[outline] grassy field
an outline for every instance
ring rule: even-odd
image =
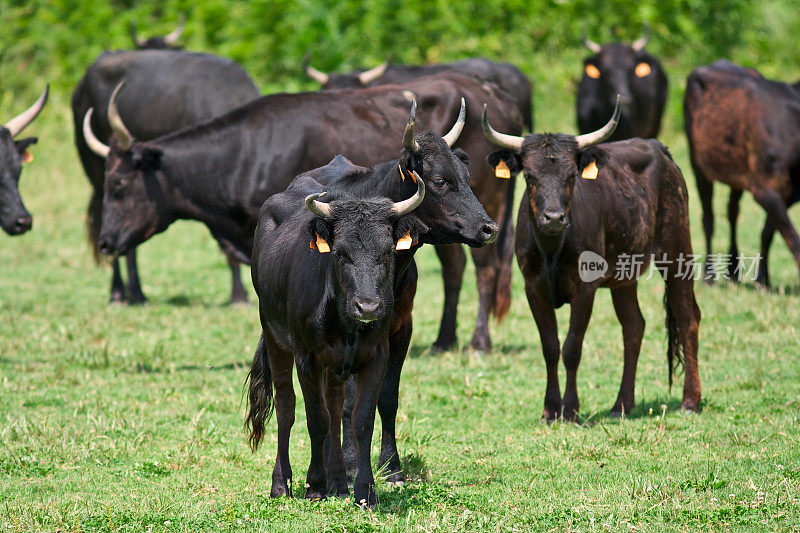
[[[379,484],[377,509],[367,512],[335,498],[324,502],[267,498],[276,444],[273,419],[261,451],[251,455],[244,440],[242,385],[259,333],[256,307],[224,307],[230,285],[226,265],[204,226],[181,222],[140,249],[140,270],[150,305],[130,308],[107,305],[109,270],[94,267],[84,238],[83,220],[90,189],[74,154],[66,94],[55,94],[45,113],[29,130],[40,137],[33,163],[24,168],[21,191],[35,218],[34,231],[18,238],[0,238],[0,530],[187,531],[229,529],[359,531],[388,530],[445,531],[607,530],[618,531],[695,531],[800,530],[800,356],[798,352],[798,272],[781,238],[776,238],[771,259],[772,282],[793,295],[756,290],[751,283],[695,287],[703,316],[700,333],[700,367],[704,400],[702,415],[683,415],[679,410],[682,375],[668,391],[661,283],[655,279],[641,283],[640,298],[647,323],[636,387],[638,406],[626,420],[611,420],[606,416],[616,396],[622,369],[622,336],[606,290],[599,295],[587,336],[579,381],[584,423],[539,423],[546,376],[537,333],[515,270],[512,312],[503,324],[493,325],[494,352],[479,357],[462,350],[433,356],[428,349],[437,331],[442,296],[438,264],[430,248],[418,253],[421,275],[412,346],[401,386],[398,434],[409,481],[402,489]],[[698,202],[678,117],[684,72],[675,72],[664,138],[689,181],[694,249],[703,252]],[[537,93],[537,123],[541,129],[573,131],[573,94],[559,97]],[[310,452],[302,400],[300,395],[290,451],[300,497]],[[764,215],[746,195],[741,216],[741,253],[754,256]],[[459,336],[464,347],[469,341],[476,309],[474,275],[469,270],[460,308]],[[716,252],[727,250],[726,192],[718,186]],[[562,341],[569,311],[559,310]],[[377,460],[377,430],[372,455]]]

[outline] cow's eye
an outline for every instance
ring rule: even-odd
[[[127,185],[127,180],[124,178],[120,178],[114,182],[112,189],[112,193],[116,198],[122,195]]]
[[[587,65],[586,63],[585,71],[586,75],[593,79],[597,79],[600,78],[601,74],[598,68],[589,62]]]
[[[440,177],[437,177],[432,180],[433,185],[439,190],[442,190],[448,185],[446,180]]]
[[[636,67],[634,72],[637,77],[642,78],[648,76],[651,72],[651,66],[646,62],[640,62]]]

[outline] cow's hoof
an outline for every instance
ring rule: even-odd
[[[471,349],[477,352],[483,353],[487,353],[491,351],[492,347],[490,338],[486,337],[473,337],[473,338],[469,345]]]
[[[147,304],[148,301],[146,297],[142,294],[137,294],[139,295],[131,295],[131,296],[129,300],[129,305],[135,305],[133,306],[143,305]]]
[[[288,497],[292,497],[291,491],[288,485],[280,484],[273,484],[270,491],[270,498]]]
[[[364,508],[374,508],[377,503],[377,496],[374,489],[370,489],[367,494],[367,491],[358,491],[355,496],[354,501],[357,506]],[[357,493],[362,492],[362,494]]]
[[[440,340],[435,341],[431,347],[431,351],[434,353],[440,353],[450,351],[454,349],[456,345],[456,340]]]
[[[113,305],[122,305],[127,304],[127,299],[124,293],[114,291],[116,292],[111,293],[108,304]]]
[[[391,486],[403,486],[405,482],[404,474],[400,471],[396,471],[387,475],[385,478],[386,482]]]
[[[692,400],[683,400],[681,407],[681,411],[689,413],[699,413],[700,409],[699,402]]]
[[[229,306],[236,307],[241,307],[248,306],[250,303],[247,294],[239,296],[232,296],[228,303]]]

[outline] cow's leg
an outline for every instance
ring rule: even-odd
[[[577,372],[581,357],[583,340],[591,315],[596,287],[587,283],[580,283],[570,303],[571,309],[569,330],[562,350],[564,365],[567,373],[565,390],[562,402],[563,417],[568,420],[576,420],[579,410],[579,401],[577,389]]]
[[[432,347],[437,350],[448,350],[454,347],[457,341],[456,327],[457,323],[457,309],[466,261],[466,257],[462,244],[450,244],[448,245],[437,245],[435,248],[442,266],[442,272],[444,284],[444,307],[438,336]]]
[[[327,493],[327,481],[324,450],[325,441],[329,434],[330,422],[323,395],[323,371],[317,364],[311,362],[301,370],[298,366],[298,377],[303,393],[307,423],[311,446],[311,457],[306,480],[306,490],[305,497],[309,499],[320,499],[325,497]]]
[[[730,228],[730,243],[728,265],[727,264],[729,278],[733,281],[738,282],[740,278],[739,250],[738,250],[736,234],[740,203],[743,191],[734,189],[731,189],[728,206],[728,217]]]
[[[697,168],[693,166],[696,178],[697,187],[703,214],[702,219],[706,245],[706,256],[704,268],[704,281],[708,283],[712,282],[714,278],[713,265],[711,261],[712,247],[712,241],[714,226],[713,205],[713,182],[709,181]]]
[[[379,460],[379,469],[385,470],[387,474],[387,482],[394,484],[404,484],[404,478],[396,442],[396,417],[398,408],[399,392],[399,385],[402,368],[409,346],[412,330],[412,321],[409,319],[395,332],[389,337],[389,355],[386,372],[381,387],[378,403],[378,409],[381,419],[381,448]]]
[[[637,283],[610,290],[615,311],[622,328],[624,347],[624,364],[622,380],[617,400],[611,410],[611,416],[619,416],[630,413],[635,404],[635,397],[634,393],[636,370],[645,326],[645,322],[639,306],[637,294]]]
[[[135,305],[140,305],[146,303],[147,299],[143,293],[139,278],[136,254],[136,250],[134,247],[126,256],[126,263],[128,275],[128,283],[129,303]]]
[[[671,269],[667,272],[665,308],[667,313],[668,357],[671,357],[669,351],[677,352],[677,342],[682,347],[684,360],[684,385],[682,409],[696,412],[700,410],[701,388],[698,367],[698,342],[699,324],[701,315],[695,299],[692,276],[677,276],[675,271]]]
[[[356,448],[358,465],[354,483],[354,500],[357,505],[373,507],[377,502],[374,479],[372,472],[370,459],[371,441],[379,392],[386,368],[388,356],[388,343],[384,342],[375,349],[375,355],[365,368],[360,371],[356,381],[357,387],[352,419],[352,429]]]
[[[498,271],[497,266],[497,252],[495,243],[483,247],[472,249],[471,252],[476,270],[477,285],[479,301],[476,323],[470,347],[477,351],[486,352],[491,351],[491,340],[489,330],[489,319],[490,311],[494,304],[497,282]]]
[[[334,372],[327,370],[325,378],[325,403],[330,421],[330,430],[325,441],[325,458],[327,477],[327,493],[339,496],[349,496],[345,464],[341,444],[342,415],[344,396],[344,383],[337,379]]]
[[[114,257],[111,262],[112,264],[112,278],[109,303],[114,304],[127,303],[127,297],[123,280],[122,280],[120,263],[118,257]]]
[[[547,371],[547,380],[542,419],[546,421],[554,420],[560,415],[561,407],[561,397],[558,376],[558,366],[560,351],[556,316],[554,308],[531,287],[526,282],[526,294],[528,302],[539,332],[542,349]]]
[[[786,207],[786,204],[777,191],[766,189],[753,191],[754,198],[765,210],[775,226],[781,234],[794,257],[800,272],[800,237],[789,219]]]
[[[765,287],[769,287],[770,283],[768,271],[768,255],[776,228],[773,219],[767,215],[764,226],[762,231],[761,238],[760,256],[758,262],[758,268],[756,280],[756,283]]]
[[[231,273],[232,279],[230,305],[244,304],[248,304],[248,295],[242,281],[240,266],[240,262],[233,257],[231,253],[225,253]]]
[[[292,378],[294,363],[293,354],[284,350],[278,343],[274,342],[269,332],[264,330],[264,338],[273,384],[275,388],[274,406],[277,423],[277,432],[278,442],[276,460],[272,476],[271,497],[287,496],[291,497],[292,473],[289,460],[289,441],[291,429],[295,420],[295,394],[293,389]]]
[[[352,431],[349,430],[352,424],[352,415],[356,391],[356,383],[355,376],[351,375],[345,382],[345,396],[342,420],[343,433],[342,434],[342,445],[348,480],[353,481],[357,467],[357,460],[355,444],[353,440]]]

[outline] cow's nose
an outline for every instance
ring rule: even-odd
[[[490,242],[494,240],[497,236],[499,229],[498,225],[494,221],[490,221],[482,225],[479,234],[479,240],[486,242]]]
[[[98,239],[98,247],[103,254],[111,254],[112,250],[111,251],[111,247],[108,242],[104,239],[100,239],[99,241]]]
[[[562,211],[546,211],[543,213],[544,221],[548,224],[556,223],[561,224],[565,223],[566,219],[566,213]]]
[[[375,299],[361,298],[356,297],[354,300],[354,304],[355,310],[359,318],[364,319],[370,319],[374,317],[380,305],[380,301]]]
[[[19,217],[15,220],[15,228],[16,232],[21,233],[25,232],[31,229],[32,225],[32,217],[30,214],[26,214]]]

